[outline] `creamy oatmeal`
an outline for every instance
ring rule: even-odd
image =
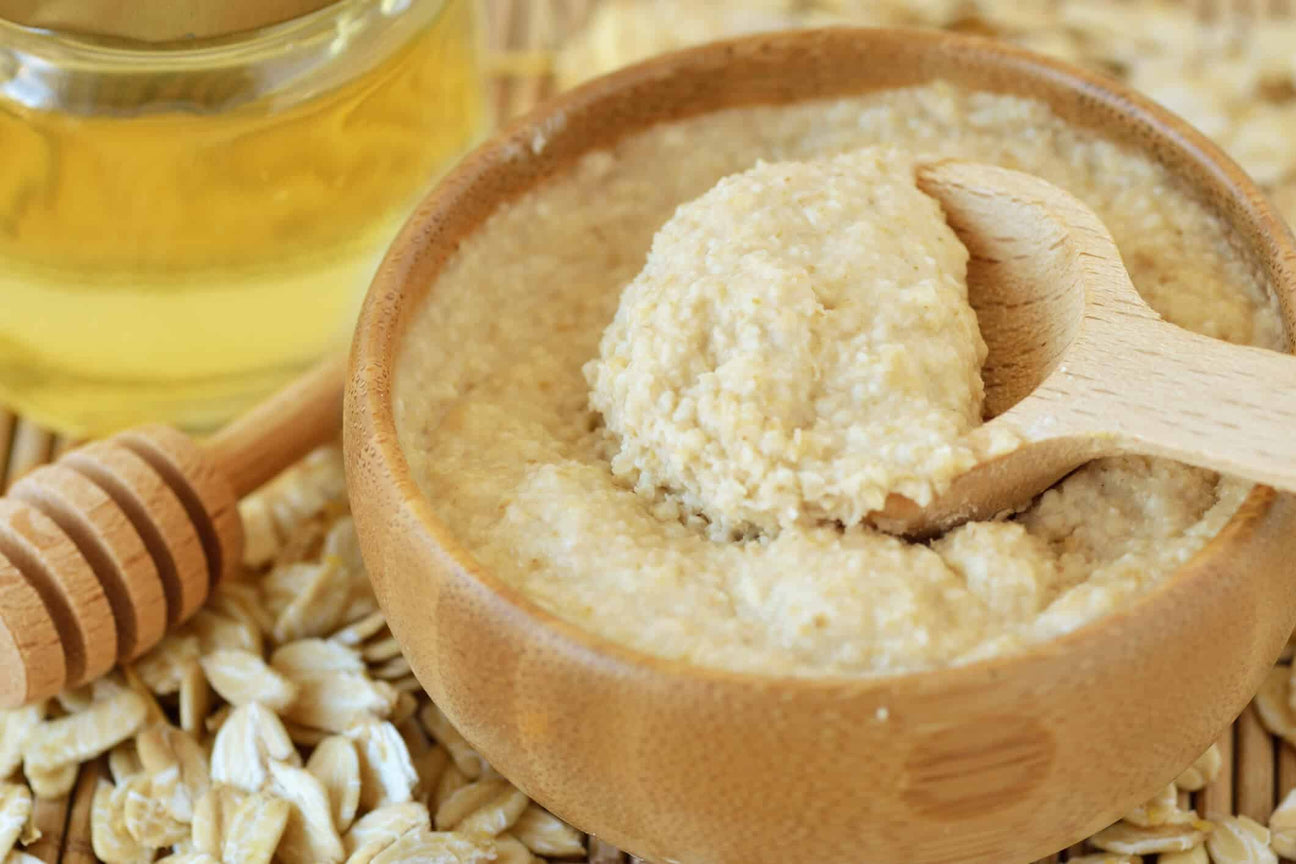
[[[776,481],[767,500],[717,494],[732,466],[714,462],[715,476],[643,480],[664,456],[652,437],[704,429],[686,413],[655,429],[636,426],[623,458],[615,410],[638,380],[632,354],[645,337],[617,317],[623,290],[631,286],[622,315],[658,315],[658,305],[688,302],[688,285],[669,283],[698,265],[685,254],[653,271],[653,256],[687,242],[686,230],[652,239],[682,203],[684,222],[719,203],[703,194],[723,178],[766,162],[822,160],[877,145],[921,156],[960,156],[1036,173],[1079,196],[1108,223],[1141,294],[1167,319],[1211,336],[1274,348],[1282,345],[1277,309],[1253,274],[1231,253],[1222,224],[1175,187],[1159,167],[1114,145],[1068,127],[1035,102],[933,85],[849,99],[727,111],[649,130],[580,160],[569,171],[499,212],[456,254],[418,315],[397,367],[394,405],[401,443],[435,512],[481,564],[562,618],[643,651],[708,665],[769,673],[889,673],[966,661],[1058,635],[1129,602],[1201,547],[1236,509],[1247,487],[1174,463],[1136,458],[1098,461],[1073,474],[1013,521],[968,524],[929,544],[908,543],[852,522],[849,495]],[[796,392],[779,393],[779,374],[800,360],[748,349],[743,361],[762,369],[757,397],[796,415]],[[718,307],[700,310],[687,326],[744,338],[744,322]],[[709,510],[721,520],[758,527],[739,538],[720,537],[693,513]],[[731,191],[777,178],[776,165],[727,181]],[[953,294],[952,256],[931,264],[930,278]],[[783,518],[779,495],[792,488],[809,505],[794,518]],[[739,291],[747,298],[796,286],[751,279]],[[847,264],[828,235],[804,254]],[[722,449],[733,441],[722,424],[702,433],[704,445]],[[912,461],[893,464],[924,477],[920,445]],[[857,153],[840,163],[817,161],[821,173],[868,157]],[[698,387],[696,370],[684,369],[680,391]],[[952,350],[979,352],[979,339],[962,338]],[[758,209],[782,207],[777,196],[761,196]],[[958,411],[961,397],[930,403]],[[865,324],[852,324],[846,338],[862,337]],[[964,396],[979,400],[976,384],[966,383]],[[842,375],[870,373],[841,365]]]
[[[591,403],[618,442],[610,461],[612,472],[650,498],[664,490],[690,514],[703,516],[718,539],[805,522],[837,521],[849,529],[882,505],[893,490],[923,505],[975,460],[958,440],[980,422],[983,387],[979,371],[987,352],[967,296],[967,253],[934,200],[917,189],[912,161],[898,150],[870,148],[814,162],[765,163],[725,179],[694,201],[682,205],[657,233],[643,269],[627,287],[595,360],[586,367]]]

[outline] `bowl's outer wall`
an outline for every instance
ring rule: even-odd
[[[413,215],[376,276],[358,326],[345,414],[348,476],[360,543],[380,602],[421,683],[474,746],[532,797],[572,823],[648,859],[702,864],[813,861],[925,864],[1029,861],[1063,847],[1104,826],[1168,781],[1217,737],[1244,707],[1296,623],[1296,501],[1259,488],[1219,536],[1165,583],[1130,608],[1026,652],[965,667],[892,678],[807,680],[748,677],[637,656],[557,620],[475,565],[424,502],[401,455],[392,414],[392,366],[407,323],[449,255],[494,209],[588,151],[650,124],[724,107],[855,93],[943,78],[969,86],[1040,97],[1064,117],[1152,152],[1235,224],[1244,250],[1279,288],[1290,336],[1296,275],[1291,236],[1241,170],[1181,121],[1113,85],[1000,45],[932,32],[842,30],[752,37],[675,54],[601,79],[543,107],[464,161]]]

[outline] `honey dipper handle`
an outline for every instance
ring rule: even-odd
[[[1197,334],[1153,318],[1125,318],[1119,330],[1119,344],[1089,346],[1104,358],[1099,373],[1087,381],[1073,380],[1074,393],[1085,393],[1070,406],[1084,410],[1085,418],[1058,403],[1058,418],[1065,425],[1079,426],[1098,438],[1108,438],[1118,451],[1165,457],[1296,493],[1296,357],[1274,351],[1237,345]],[[1085,363],[1074,364],[1061,374],[1068,376],[1083,376]]]
[[[207,441],[205,447],[239,497],[252,492],[314,448],[333,439],[340,431],[347,358],[344,353],[325,359],[305,375],[227,426]]]

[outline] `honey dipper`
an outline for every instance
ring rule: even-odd
[[[1096,215],[1071,195],[1039,178],[1006,169],[952,159],[920,167],[918,185],[940,202],[950,224],[969,250],[969,297],[990,352],[983,367],[988,421],[965,438],[979,460],[925,507],[895,494],[869,521],[885,530],[917,537],[932,536],[963,522],[1019,508],[1074,469],[1094,458],[1124,454],[1164,457],[1296,493],[1296,357],[1210,338],[1167,323],[1137,294],[1109,233]]]
[[[81,447],[21,478],[0,501],[0,707],[15,707],[81,685],[148,651],[172,628],[199,609],[216,583],[241,565],[243,534],[236,502],[315,447],[338,434],[346,359],[327,359],[303,377],[202,443],[164,425],[142,426]]]

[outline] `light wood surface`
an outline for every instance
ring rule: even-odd
[[[988,422],[966,437],[980,461],[925,508],[894,494],[873,523],[889,531],[924,537],[940,534],[960,523],[1022,508],[1056,481],[1093,458],[1130,454],[1164,457],[1296,493],[1296,360],[1293,356],[1208,338],[1166,322],[1138,295],[1112,238],[1098,216],[1070,194],[1037,177],[989,165],[949,160],[920,167],[918,185],[940,202],[948,220],[969,251],[968,292],[989,351],[983,368]]]
[[[186,619],[201,607],[213,586],[240,565],[243,538],[237,500],[319,445],[336,437],[340,422],[345,359],[328,358],[306,376],[226,428],[205,446],[166,426],[141,427],[62,454],[56,462],[25,472],[10,471],[11,486],[0,502],[0,708],[48,697],[96,678],[120,662],[136,658],[155,645],[169,628]],[[39,461],[56,449],[50,436],[29,435],[31,457],[22,450],[24,426],[19,426],[11,468]]]
[[[1129,609],[1028,652],[959,668],[883,679],[794,680],[727,674],[654,659],[603,642],[548,615],[477,565],[420,498],[396,439],[391,401],[391,369],[408,321],[454,248],[501,205],[588,151],[656,122],[730,106],[839,95],[942,78],[1045,99],[1060,115],[1146,149],[1236,226],[1247,254],[1283,293],[1290,334],[1296,267],[1290,238],[1252,183],[1208,141],[1162,110],[1114,86],[1004,47],[928,33],[829,31],[812,34],[767,36],[692,51],[617,74],[557,99],[464,162],[418,210],[390,253],[366,303],[354,351],[346,414],[348,477],[361,544],[382,606],[418,677],[448,716],[499,770],[560,816],[647,860],[699,863],[803,860],[972,864],[1031,860],[1078,842],[1160,788],[1229,727],[1284,644],[1296,617],[1296,573],[1290,567],[1296,503],[1267,489],[1255,490],[1223,532],[1165,583]],[[1220,779],[1198,802],[1232,809],[1233,781]],[[549,131],[541,153],[527,145],[542,128]],[[1229,734],[1224,777],[1231,777],[1235,760]]]
[[[1261,724],[1255,709],[1249,706],[1238,719],[1236,725],[1236,748],[1237,760],[1250,766],[1250,771],[1239,772],[1236,782],[1236,803],[1233,810],[1266,825],[1274,807],[1273,795],[1275,778],[1275,767],[1271,737]]]
[[[68,813],[66,837],[63,843],[61,860],[66,864],[93,864],[98,860],[94,854],[91,833],[91,824],[93,796],[99,778],[108,774],[101,758],[84,766],[80,773],[70,801],[72,802]]]
[[[509,59],[515,55],[529,59],[561,42],[579,24],[599,0],[486,0],[488,46],[501,60],[490,68],[488,87],[492,106],[501,120],[517,116],[532,108],[536,98],[550,94],[553,82],[540,68],[528,63],[524,72]],[[86,785],[79,784],[72,797],[36,802],[36,820],[46,835],[27,851],[43,862],[86,862],[95,860],[90,848],[88,810],[94,786],[93,779]],[[1254,772],[1271,771],[1276,760],[1278,774],[1272,793],[1274,803],[1296,786],[1296,749],[1269,735],[1265,746],[1239,751],[1237,758],[1227,761],[1219,779],[1204,791],[1191,796],[1200,812],[1207,812],[1204,804],[1209,794],[1212,811],[1231,813],[1236,805],[1232,793],[1235,774],[1240,784]],[[4,433],[33,426],[0,408],[0,488],[9,462],[9,447]],[[614,847],[602,842],[590,842],[590,861],[604,862],[594,856]],[[56,455],[73,443],[57,437],[52,440],[52,452]],[[1229,743],[1242,736],[1241,724],[1223,735]],[[543,23],[548,15],[549,27],[532,31],[532,17]],[[1055,864],[1066,855],[1043,858],[1040,864]],[[608,797],[619,797],[620,789],[608,789]],[[1078,845],[1076,855],[1089,851]],[[517,22],[506,28],[501,23],[507,21]],[[624,855],[609,860],[622,861]]]
[[[325,359],[300,379],[274,395],[215,434],[205,445],[205,450],[239,498],[259,487],[304,454],[305,450],[328,438],[339,427],[347,362],[346,355],[340,354]],[[330,434],[321,436],[321,430]]]

